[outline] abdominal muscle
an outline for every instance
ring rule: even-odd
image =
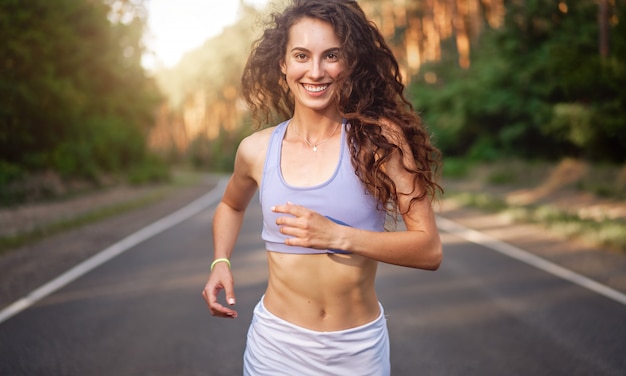
[[[357,255],[333,254],[288,254],[268,251],[269,276],[267,289],[264,298],[264,306],[271,313],[297,326],[316,331],[337,331],[357,327],[373,321],[380,315],[380,311],[374,285],[377,266],[377,262]]]

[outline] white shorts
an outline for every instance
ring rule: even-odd
[[[319,332],[299,327],[276,316],[265,309],[262,298],[255,308],[251,324],[248,332],[246,348],[244,355],[244,376],[295,376],[345,375],[366,376],[388,376],[390,372],[389,341],[387,325],[382,305],[380,305],[380,315],[376,320],[361,326],[344,330],[328,332]]]

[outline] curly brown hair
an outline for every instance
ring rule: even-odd
[[[430,137],[421,119],[405,96],[405,90],[397,60],[375,24],[369,20],[355,0],[295,0],[281,12],[272,14],[270,23],[259,40],[255,42],[242,76],[242,94],[249,106],[256,125],[268,124],[274,114],[285,120],[293,116],[294,101],[279,66],[284,59],[290,27],[303,18],[316,18],[331,24],[341,44],[341,58],[345,68],[337,81],[336,102],[340,113],[351,125],[347,128],[352,160],[356,174],[382,206],[397,212],[398,195],[402,194],[413,195],[412,202],[429,197],[433,200],[443,190],[436,180],[440,164],[440,151],[430,142]],[[404,158],[403,150],[411,151],[416,167],[403,166],[414,175],[414,192],[397,192],[394,182],[381,167],[397,152]],[[403,139],[407,142],[404,149],[397,142]],[[395,132],[401,133],[401,137],[388,137]]]

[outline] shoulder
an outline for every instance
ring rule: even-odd
[[[241,157],[246,158],[259,159],[259,153],[265,154],[270,138],[276,127],[276,126],[273,127],[265,128],[254,133],[244,138],[239,145],[238,149],[238,153]]]
[[[275,126],[260,130],[244,138],[239,144],[235,161],[235,170],[250,176],[259,183],[262,175],[266,154],[270,138],[276,127]]]

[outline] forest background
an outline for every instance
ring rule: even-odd
[[[266,9],[258,9],[240,1],[240,19],[199,48],[186,54],[176,66],[148,73],[141,64],[148,15],[143,0],[0,0],[0,205],[9,206],[124,182],[138,184],[168,180],[172,166],[191,166],[201,170],[230,171],[238,142],[252,131],[249,115],[239,99],[239,79],[249,50],[269,12],[281,8],[281,1],[271,2]],[[444,173],[451,177],[467,175],[475,164],[505,163],[506,168],[490,178],[507,184],[526,172],[511,169],[512,161],[523,161],[524,165],[549,165],[574,160],[609,172],[579,186],[616,199],[626,199],[626,0],[360,0],[361,6],[379,27],[399,59],[411,103],[422,115],[445,159]]]

